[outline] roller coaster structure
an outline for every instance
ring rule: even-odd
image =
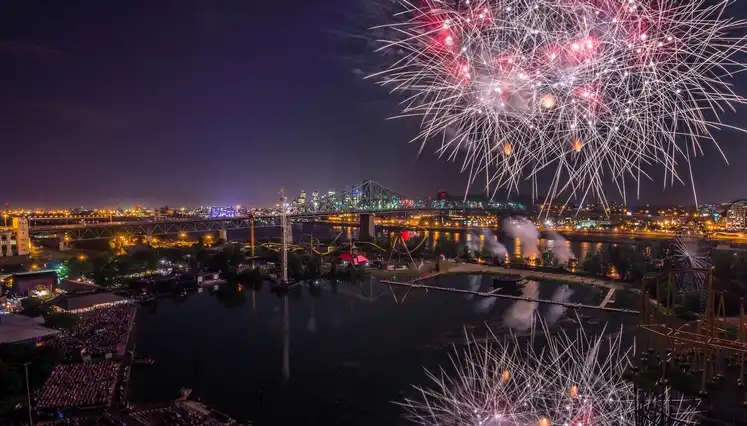
[[[655,357],[661,374],[658,381],[665,384],[670,374],[676,371],[687,375],[700,374],[699,393],[704,396],[708,394],[708,387],[725,378],[723,364],[740,369],[736,385],[740,388],[744,387],[745,359],[747,352],[747,345],[744,308],[744,300],[740,300],[740,312],[738,317],[727,318],[725,312],[725,303],[724,294],[713,291],[713,268],[708,269],[674,269],[646,279],[642,280],[639,326],[648,347],[640,355],[643,362],[650,366],[650,358]],[[686,321],[675,316],[677,293],[677,283],[679,274],[705,274],[707,289],[707,302],[705,311],[696,321]],[[654,299],[650,294],[653,287]]]

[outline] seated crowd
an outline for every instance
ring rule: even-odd
[[[135,419],[144,425],[185,426],[218,426],[224,424],[198,412],[174,403],[171,407],[144,411],[131,414],[131,417]]]
[[[68,359],[78,359],[83,348],[93,357],[99,357],[109,353],[115,354],[118,344],[126,343],[129,328],[136,311],[136,307],[129,305],[123,305],[104,309],[99,309],[79,314],[79,324],[73,329],[65,332],[57,337],[57,342]]]
[[[122,422],[117,420],[109,414],[105,414],[101,415],[89,416],[81,417],[69,418],[37,423],[41,426],[121,426]]]
[[[36,394],[34,406],[39,409],[60,409],[74,407],[91,407],[108,405],[112,398],[120,366],[119,362],[101,362],[103,363],[71,364],[58,365],[43,386]]]

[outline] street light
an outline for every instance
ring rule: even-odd
[[[25,362],[24,365],[25,371],[25,375],[27,391],[27,400],[28,410],[29,422],[30,426],[33,426],[32,411],[31,401],[30,394],[30,386],[28,372],[28,367],[30,364],[30,362]]]

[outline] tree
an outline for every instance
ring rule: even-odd
[[[224,272],[231,271],[235,271],[243,261],[244,257],[240,250],[234,247],[228,247],[223,249],[213,256],[209,263],[210,270],[222,271]]]
[[[587,272],[595,276],[601,275],[601,273],[605,270],[601,255],[599,252],[588,252],[584,260],[583,265],[583,269]]]
[[[129,241],[127,236],[123,235],[120,235],[110,240],[109,244],[113,251],[115,256],[120,256],[126,254],[126,249],[129,245]]]
[[[67,272],[68,270],[68,276],[73,279],[77,279],[81,277],[86,277],[93,273],[94,268],[92,261],[88,257],[83,255],[76,256],[78,257],[70,259],[66,262]]]
[[[302,276],[303,269],[303,265],[302,258],[298,254],[294,253],[288,253],[287,260],[288,273],[289,277],[293,277],[298,278]]]
[[[444,257],[452,259],[457,257],[459,254],[459,247],[456,241],[451,238],[447,237],[443,237],[438,239],[434,250],[437,255],[443,255]]]
[[[543,265],[548,267],[553,266],[557,263],[554,253],[550,250],[545,250],[542,255],[542,259]]]
[[[712,255],[713,263],[715,270],[715,275],[725,278],[731,278],[732,272],[732,265],[735,260],[735,254],[727,251],[719,250],[715,250]]]
[[[479,258],[485,260],[492,260],[494,256],[487,246],[483,246],[479,253]]]
[[[250,270],[245,270],[238,274],[237,278],[240,283],[248,287],[252,287],[256,289],[257,287],[261,286],[262,280],[261,273],[259,269],[248,269]]]
[[[306,278],[311,279],[315,279],[321,277],[321,261],[320,257],[316,256],[311,256],[306,260],[305,267],[305,274]]]
[[[235,308],[244,305],[246,301],[243,287],[238,285],[239,282],[233,281],[221,285],[217,291],[214,294],[220,303],[227,308]]]
[[[157,267],[161,259],[159,254],[157,250],[148,247],[137,250],[131,255],[131,259],[136,268],[141,269],[153,269]]]

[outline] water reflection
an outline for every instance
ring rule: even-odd
[[[287,295],[283,298],[284,304],[283,334],[283,378],[287,381],[290,377],[290,322],[288,297]]]
[[[480,291],[482,280],[482,276],[475,275],[471,275],[466,278],[468,279],[467,288],[468,290],[473,292]],[[475,298],[475,296],[472,292],[465,295],[467,300],[471,300]]]
[[[532,301],[516,300],[506,312],[504,316],[504,321],[505,325],[518,331],[525,331],[530,328],[539,304],[540,303]],[[522,297],[537,299],[540,294],[538,281],[529,281],[521,288],[521,293]]]
[[[264,290],[227,285],[212,293],[192,294],[179,303],[170,299],[160,299],[157,310],[142,310],[138,319],[137,354],[155,358],[155,366],[134,368],[131,390],[135,401],[168,401],[183,387],[189,387],[208,404],[238,419],[252,419],[257,424],[308,424],[310,418],[316,424],[396,425],[401,411],[388,401],[399,400],[415,385],[428,383],[422,368],[436,369],[447,364],[453,346],[465,344],[464,329],[483,334],[488,327],[503,332],[509,327],[526,327],[534,311],[540,314],[549,322],[560,324],[565,328],[578,326],[572,316],[553,306],[541,306],[531,302],[479,297],[468,300],[461,296],[442,292],[411,291],[402,302],[403,289],[391,289],[373,278],[361,282],[319,281],[278,297],[265,286]],[[568,287],[539,282],[516,290],[526,296],[593,304],[601,298],[601,290],[585,287]],[[479,276],[439,277],[439,285],[466,288],[489,287],[492,278]],[[603,323],[608,320],[619,325],[628,318],[609,313],[588,311]]]
[[[547,234],[548,238],[534,238],[532,234],[526,236],[527,240],[523,245],[521,239],[522,234],[513,236],[507,233],[508,229],[494,232],[494,238],[486,237],[483,230],[449,232],[441,231],[408,231],[412,240],[426,239],[424,246],[434,250],[437,241],[442,238],[449,238],[460,244],[468,245],[473,244],[475,249],[482,250],[494,241],[507,247],[510,256],[521,258],[536,256],[548,250],[552,250],[560,259],[572,254],[581,261],[586,258],[587,254],[599,250],[604,250],[609,246],[615,244],[564,240],[553,234]],[[334,226],[319,224],[314,225],[306,224],[293,226],[293,240],[297,242],[302,240],[310,234],[319,239],[331,241],[336,239],[336,244],[347,243],[358,238],[358,228]],[[263,241],[278,238],[278,230],[273,228],[260,228],[256,230],[256,240]],[[377,229],[377,238],[390,240],[397,234],[393,231]],[[246,239],[246,234],[242,231],[229,231],[229,239]],[[529,234],[532,228],[528,226],[522,232]],[[645,244],[656,244],[651,241]],[[624,241],[627,237],[620,236]]]
[[[311,299],[311,310],[307,323],[307,329],[312,333],[316,333],[317,331],[317,323],[315,309],[315,301],[313,297]]]
[[[554,325],[566,311],[567,307],[563,305],[550,305],[545,321],[549,325]],[[573,291],[568,285],[562,285],[556,289],[551,300],[565,303],[569,301]]]

